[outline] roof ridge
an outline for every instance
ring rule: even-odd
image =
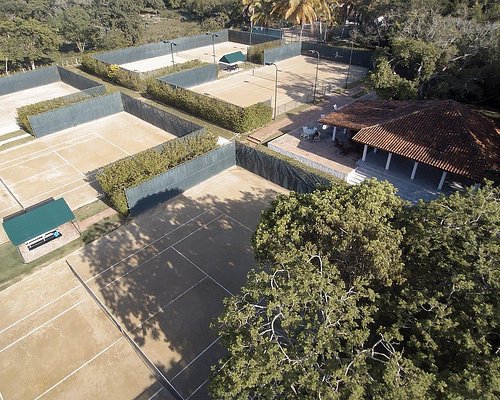
[[[462,111],[467,108],[470,114],[474,114],[474,116],[483,117],[483,116],[477,115],[473,109],[459,102],[449,99],[449,102],[460,115],[461,117],[461,124],[464,126],[467,133],[472,139],[472,144],[480,156],[481,158],[485,158],[482,152],[482,149],[478,143],[477,136],[472,130],[467,123],[466,117]],[[489,118],[484,116],[484,118]]]
[[[397,116],[394,117],[383,122],[365,127],[360,130],[361,132],[361,130],[373,127],[381,126],[398,120],[415,114],[435,107],[438,104],[435,104],[435,100],[428,101],[424,100],[413,100],[413,101],[417,101],[420,103],[424,104],[428,102],[432,102],[434,104],[429,104],[429,106],[403,115]],[[411,99],[404,109],[411,107]]]

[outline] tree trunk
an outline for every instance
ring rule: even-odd
[[[7,76],[9,72],[8,69],[8,59],[6,56],[5,61],[5,72]]]
[[[84,53],[86,44],[85,42],[76,42],[76,45],[80,53]]]
[[[302,38],[303,32],[304,24],[305,23],[301,22],[300,32],[299,39],[300,44],[302,42]]]
[[[34,60],[30,60],[31,68],[33,70],[35,70],[35,64]]]

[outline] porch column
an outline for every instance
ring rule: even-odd
[[[439,184],[437,189],[440,190],[441,190],[444,184],[446,178],[447,172],[445,171],[443,171]]]
[[[374,154],[376,154],[378,150],[377,148],[374,148],[373,151]]]
[[[417,169],[419,163],[416,161],[415,160],[411,175],[411,180],[414,180]]]
[[[389,170],[390,165],[392,157],[392,153],[388,153],[387,162],[386,160],[385,170]]]
[[[365,144],[363,149],[362,160],[363,162],[366,161],[367,149],[368,151],[368,146],[369,145]]]
[[[333,128],[332,139],[332,141],[335,141],[336,137],[336,132],[337,128],[335,125]]]

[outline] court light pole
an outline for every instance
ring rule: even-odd
[[[219,36],[219,35],[215,33],[211,33],[207,32],[204,34],[209,35],[213,36],[212,37],[213,47],[213,54],[214,64],[216,64],[216,60],[215,45],[215,38],[218,38]]]
[[[313,95],[313,104],[316,100],[316,96],[317,86],[318,76],[319,62],[320,54],[318,51],[314,50],[310,50],[311,53],[316,54],[317,59],[316,66],[316,71],[314,88]]]
[[[274,66],[276,70],[275,85],[274,106],[274,115],[273,120],[275,120],[277,115],[277,96],[278,78],[278,67],[275,63],[271,62],[266,62],[265,65],[272,65]]]
[[[348,67],[347,74],[346,78],[345,89],[347,89],[350,72],[352,59],[353,51],[353,42],[351,39],[351,44],[350,55]]]
[[[177,46],[177,44],[173,42],[169,41],[163,41],[163,43],[170,44],[170,48],[171,52],[172,62],[173,66],[175,66],[174,56],[173,49],[174,46]]]

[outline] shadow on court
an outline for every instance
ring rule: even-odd
[[[250,242],[252,234],[263,211],[282,189],[242,169],[231,169],[207,181],[185,195],[180,195],[167,203],[136,217],[130,223],[91,245],[85,247],[82,252],[68,260],[87,283],[90,288],[129,334],[141,349],[184,398],[207,398],[207,381],[211,368],[223,354],[223,348],[210,326],[223,310],[223,299],[238,292],[245,282],[247,273],[255,264]]]

